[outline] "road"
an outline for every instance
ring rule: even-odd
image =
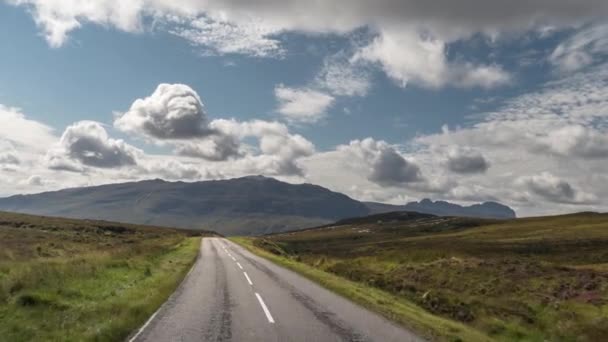
[[[129,341],[131,342],[156,341],[262,341],[266,342],[279,341],[383,341],[423,341],[412,333],[292,272],[255,255],[228,240],[220,238],[204,238],[202,243],[199,257],[192,269],[178,289],[170,298]]]

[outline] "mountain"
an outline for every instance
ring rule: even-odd
[[[260,176],[250,176],[235,179],[193,182],[169,182],[157,179],[153,180],[68,189],[29,195],[18,195],[0,199],[0,210],[40,215],[109,220],[130,223],[210,230],[226,235],[260,235],[323,225],[343,219],[395,211],[406,211],[445,216],[465,216],[499,218],[515,218],[515,214],[510,208],[491,202],[465,207],[445,202],[434,202],[427,200],[409,203],[403,207],[378,203],[363,203],[341,194],[313,184],[291,184]]]
[[[31,195],[19,195],[0,199],[0,210],[20,212],[32,214],[78,218],[100,219],[133,223],[213,230],[225,235],[255,235],[320,225],[345,218],[366,215],[370,212],[365,205],[342,194],[311,184],[291,184],[260,176],[254,176],[225,180],[206,181],[190,183],[154,180],[68,189]]]
[[[393,205],[371,202],[365,202],[371,213],[382,213],[396,211],[410,211],[441,216],[454,216],[469,217],[490,218],[505,219],[516,218],[516,212],[509,207],[495,202],[486,202],[469,206],[463,206],[443,201],[433,201],[429,199],[424,199],[419,202],[411,202],[404,205]]]

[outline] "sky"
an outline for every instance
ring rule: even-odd
[[[47,191],[72,187],[160,178],[172,181],[193,181],[262,175],[294,183],[315,183],[359,200],[399,204],[427,198],[465,204],[496,200],[514,208],[521,217],[582,211],[608,211],[608,19],[608,2],[593,0],[464,1],[364,0],[303,1],[291,0],[91,0],[0,0],[0,196]]]

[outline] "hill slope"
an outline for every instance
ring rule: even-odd
[[[245,235],[261,234],[318,225],[344,218],[365,215],[369,212],[365,205],[346,196],[315,185],[305,184],[297,185],[285,183],[271,178],[257,176],[233,179],[190,183],[155,180],[69,189],[32,195],[19,195],[0,199],[0,209],[33,214],[80,218],[101,219],[134,223],[173,226],[200,229],[210,229],[226,235],[240,234]]]
[[[514,217],[514,213],[510,208],[494,203],[487,203],[466,207],[444,202],[421,201],[419,205],[396,206],[377,203],[362,203],[342,194],[312,184],[291,184],[260,176],[251,176],[235,179],[195,182],[191,183],[154,180],[69,189],[30,195],[18,195],[0,199],[0,210],[61,217],[97,219],[143,224],[213,230],[225,235],[260,235],[322,225],[342,219],[365,216],[374,213],[405,210],[444,216],[465,216],[503,218]]]

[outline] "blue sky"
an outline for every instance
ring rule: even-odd
[[[573,10],[557,1],[553,8],[536,1],[503,9],[502,4],[471,1],[467,11],[447,2],[444,11],[384,0],[371,7],[366,0],[343,4],[341,12],[326,4],[307,5],[297,1],[275,4],[271,1],[225,4],[220,2],[143,0],[124,7],[114,0],[96,0],[87,6],[71,1],[0,1],[0,124],[0,169],[5,182],[3,195],[117,181],[160,177],[175,180],[197,180],[264,174],[292,182],[314,182],[359,199],[398,203],[427,197],[465,203],[495,200],[509,204],[525,215],[584,210],[605,210],[604,165],[608,156],[606,79],[608,47],[608,27],[602,18],[607,6],[603,2],[583,1]]]

